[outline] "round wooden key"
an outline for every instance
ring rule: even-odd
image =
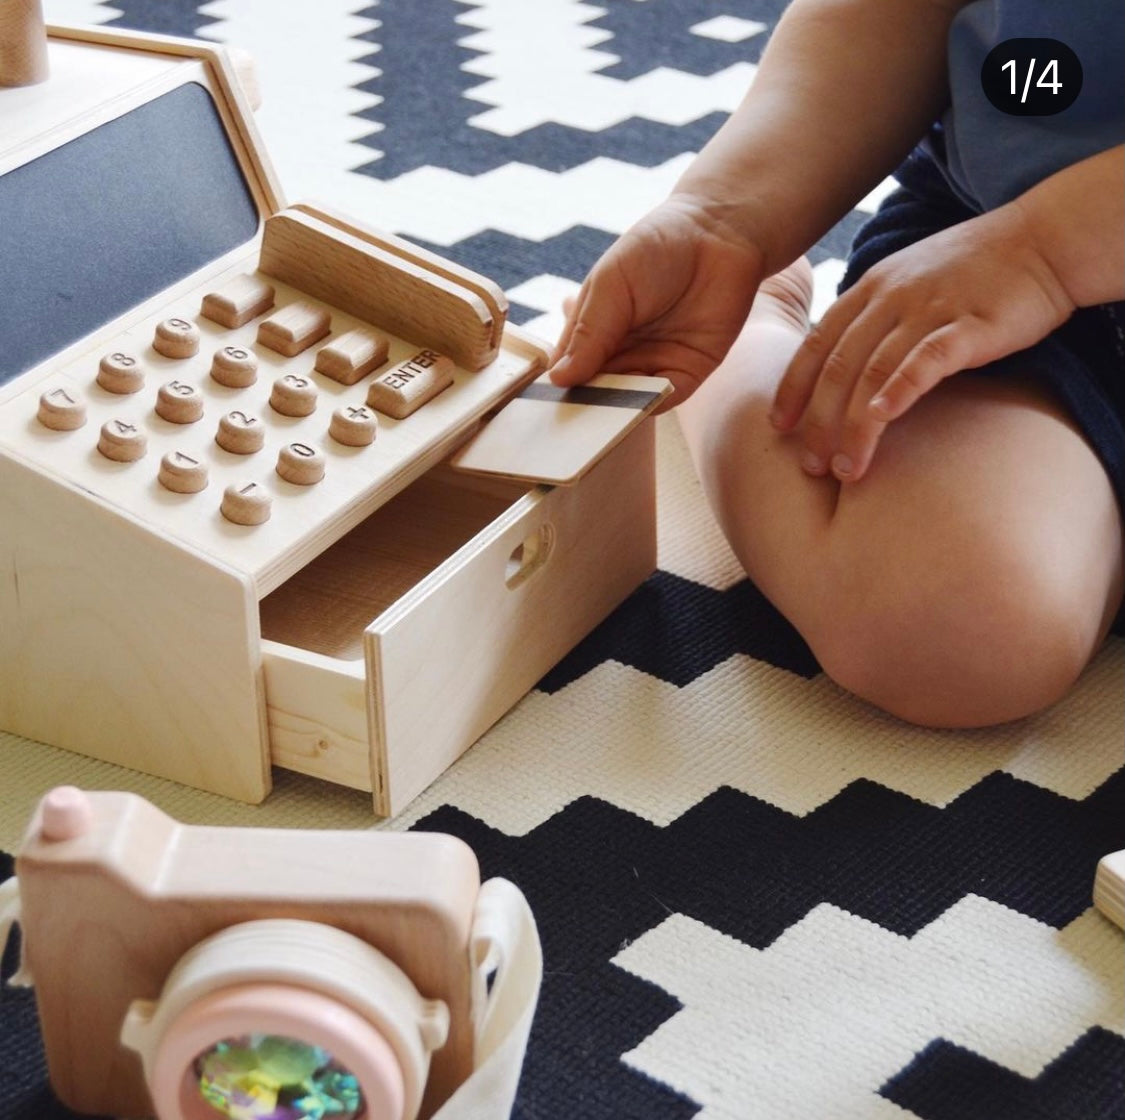
[[[86,422],[86,404],[76,392],[62,386],[43,392],[39,399],[37,418],[40,424],[50,429],[58,431],[73,431],[83,426]]]
[[[333,413],[329,428],[329,435],[338,442],[347,446],[367,446],[375,440],[377,429],[377,422],[375,412],[366,406],[344,405]]]
[[[174,317],[161,321],[155,329],[153,347],[157,352],[169,358],[180,359],[192,357],[199,351],[200,333],[195,323],[183,318]]]
[[[156,413],[167,421],[178,424],[188,424],[196,422],[202,417],[204,401],[201,393],[192,384],[178,380],[173,380],[162,386],[159,391],[155,408]]]
[[[158,474],[158,480],[163,487],[173,492],[187,494],[196,493],[204,489],[208,483],[208,472],[206,464],[200,460],[183,452],[173,451],[163,456]]]
[[[106,422],[101,428],[97,449],[104,457],[117,462],[133,462],[143,457],[147,449],[147,436],[135,425],[123,420],[114,419]]]
[[[220,508],[221,515],[233,523],[250,526],[262,524],[269,519],[272,509],[272,498],[261,484],[255,482],[233,483],[225,489]]]
[[[240,410],[232,410],[220,419],[215,439],[219,446],[234,454],[245,455],[256,453],[263,448],[265,436],[265,425],[257,417]]]
[[[145,369],[138,359],[131,355],[119,351],[106,355],[100,360],[96,380],[98,385],[109,392],[123,395],[137,392],[143,387],[145,380]]]
[[[226,346],[215,352],[212,362],[210,375],[217,383],[230,388],[244,388],[254,384],[257,378],[258,360],[254,352],[238,346]]]
[[[317,389],[311,379],[288,373],[275,381],[271,390],[270,405],[275,411],[283,415],[293,417],[305,417],[315,411],[317,400]]]
[[[285,480],[298,485],[312,485],[322,480],[325,473],[325,457],[323,453],[307,444],[296,442],[285,445],[280,451],[276,467],[277,473]]]

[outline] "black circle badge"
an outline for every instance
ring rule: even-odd
[[[984,92],[993,106],[1006,114],[1021,116],[1044,116],[1056,114],[1070,107],[1079,95],[1083,80],[1082,66],[1075,52],[1066,44],[1050,38],[1013,38],[1000,43],[989,52],[981,68],[981,81]]]

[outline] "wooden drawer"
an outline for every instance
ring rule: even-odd
[[[260,603],[262,649],[271,756],[275,765],[372,792],[376,813],[393,816],[426,787],[637,586],[655,567],[655,485],[653,424],[647,420],[573,487],[538,487],[458,473],[443,465],[419,479]]]

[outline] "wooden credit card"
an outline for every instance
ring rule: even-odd
[[[449,461],[455,469],[559,485],[573,484],[672,392],[671,383],[663,378],[602,373],[583,385],[567,388],[557,387],[544,376],[533,382],[499,411],[464,448]]]

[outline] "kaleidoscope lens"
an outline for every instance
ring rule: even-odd
[[[198,1056],[193,1066],[202,1099],[220,1116],[235,1120],[360,1120],[366,1114],[358,1079],[322,1048],[279,1035],[251,1034],[225,1039]]]

